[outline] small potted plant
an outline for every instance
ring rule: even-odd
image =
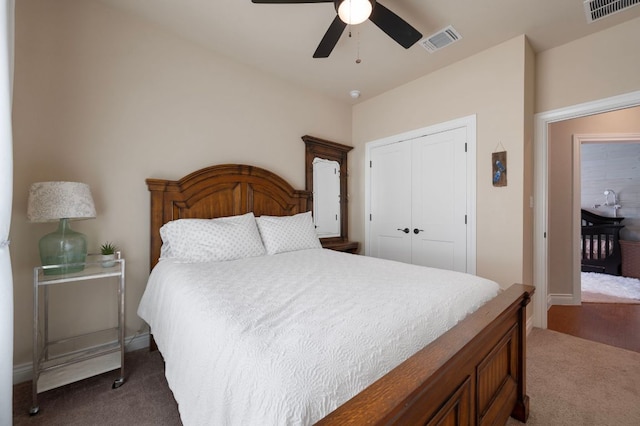
[[[106,268],[109,267],[113,267],[115,264],[115,255],[117,248],[114,243],[107,242],[101,245],[100,250],[102,257],[102,266]]]

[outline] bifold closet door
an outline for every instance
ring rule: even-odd
[[[465,149],[466,137],[466,127],[424,136],[411,140],[375,147],[370,150],[370,203],[369,252],[371,256],[427,266],[466,272],[467,253],[466,248],[467,157]]]
[[[370,154],[371,167],[370,180],[370,208],[370,248],[370,256],[411,263],[411,199],[411,143],[400,142],[373,148]]]
[[[466,127],[421,137],[412,142],[412,195],[411,199],[412,219],[412,263],[437,268],[466,272],[466,233],[467,171],[465,146],[466,138]]]

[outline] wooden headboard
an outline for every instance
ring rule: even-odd
[[[169,221],[182,218],[212,218],[237,215],[252,212],[257,216],[264,215],[280,216],[291,215],[312,210],[312,193],[308,191],[296,190],[282,178],[267,170],[253,166],[238,164],[223,164],[200,169],[176,181],[149,178],[145,181],[151,194],[150,227],[151,234],[150,267],[154,267],[158,261],[162,243],[159,231],[160,227]]]

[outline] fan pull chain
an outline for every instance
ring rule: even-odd
[[[360,32],[358,31],[356,35],[357,41],[356,39],[357,47],[357,51],[356,64],[360,64],[362,62],[360,58]]]
[[[358,30],[356,33],[356,45],[357,49],[356,60],[355,59],[356,64],[360,64],[362,62],[360,58],[360,33]],[[352,25],[348,23],[348,35],[350,39],[352,36]]]

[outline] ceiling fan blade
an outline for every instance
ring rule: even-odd
[[[335,19],[333,21],[321,41],[313,55],[313,58],[328,58],[337,43],[345,28],[347,24],[345,23],[336,15]]]
[[[396,14],[379,3],[376,3],[369,19],[394,40],[406,49],[410,47],[422,38],[422,34]]]
[[[301,3],[299,4],[308,3],[316,3],[329,2],[333,2],[333,0],[252,0],[252,3],[261,4],[292,4]]]

